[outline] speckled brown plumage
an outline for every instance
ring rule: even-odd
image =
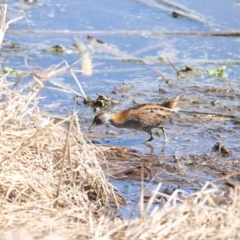
[[[166,139],[164,129],[160,126],[176,113],[178,112],[179,108],[174,108],[179,99],[182,95],[182,92],[174,98],[161,104],[150,104],[152,103],[137,105],[139,106],[129,108],[118,113],[99,112],[95,117],[91,126],[89,127],[91,128],[98,125],[109,123],[114,126],[120,128],[127,128],[145,131],[151,135],[149,141],[153,140],[152,132],[152,128],[158,127],[162,129]]]

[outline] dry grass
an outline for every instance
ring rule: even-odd
[[[120,239],[124,240],[147,239],[217,239],[221,240],[230,239],[240,239],[240,187],[236,186],[229,191],[227,195],[214,186],[206,184],[204,188],[200,191],[189,195],[185,192],[177,190],[170,197],[162,210],[156,209],[146,215],[147,211],[155,198],[160,193],[155,193],[148,206],[142,209],[142,216],[136,219],[126,220],[118,218],[110,218],[104,215],[100,218],[96,220],[91,214],[85,217],[85,221],[77,222],[73,218],[79,219],[81,213],[83,218],[82,211],[72,208],[59,209],[55,211],[50,211],[47,213],[46,209],[40,212],[38,216],[33,212],[28,214],[33,224],[26,223],[25,226],[14,231],[5,232],[0,238],[1,240],[14,239],[21,239],[23,240],[32,239]],[[7,213],[13,217],[17,215],[21,215],[20,207]],[[25,219],[27,217],[21,216]]]
[[[22,93],[22,89],[16,90],[10,88],[4,78],[0,78],[0,85],[1,96],[0,109],[0,145],[1,149],[0,156],[0,200],[1,198],[0,228],[2,231],[14,227],[24,225],[34,228],[36,221],[40,224],[40,229],[50,230],[52,227],[51,222],[57,220],[61,216],[61,212],[65,215],[73,215],[76,222],[81,221],[85,222],[90,213],[94,214],[102,208],[107,206],[111,203],[116,206],[122,200],[115,193],[111,185],[109,185],[96,157],[96,149],[92,145],[85,142],[79,126],[77,113],[74,110],[72,115],[58,123],[40,113],[37,104],[37,98],[38,92],[41,88],[37,85],[32,85],[28,92]],[[64,221],[67,221],[68,217],[66,217]],[[44,218],[44,222],[39,220]]]
[[[163,209],[151,212],[150,216],[142,215],[142,218],[128,221],[122,221],[122,224],[117,223],[113,226],[110,222],[111,228],[106,224],[102,227],[107,226],[105,238],[102,239],[188,239],[240,239],[240,187],[238,186],[231,190],[227,196],[221,191],[215,187],[207,185],[200,191],[190,195],[179,190],[175,191],[166,204]],[[111,238],[106,238],[107,236]]]
[[[80,129],[78,116],[75,110],[75,102],[73,106],[72,114],[57,122],[39,111],[38,104],[39,93],[51,76],[69,71],[75,80],[77,78],[66,63],[67,66],[61,69],[57,66],[46,69],[46,71],[30,73],[26,76],[32,76],[33,80],[25,85],[20,86],[22,80],[25,76],[20,77],[16,84],[9,83],[4,76],[0,77],[0,163],[0,203],[1,207],[0,218],[0,226],[1,232],[20,228],[15,234],[12,230],[9,236],[20,235],[30,231],[34,237],[42,237],[53,232],[56,226],[61,227],[63,232],[80,227],[89,236],[92,222],[99,218],[107,210],[111,210],[110,206],[115,208],[124,203],[124,199],[117,195],[112,187],[108,182],[100,166],[96,155],[98,151],[92,144],[86,142]],[[1,13],[2,36],[6,30],[8,23],[5,23],[6,5],[3,3]],[[85,97],[79,82],[80,96]]]

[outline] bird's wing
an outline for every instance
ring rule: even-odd
[[[175,108],[171,109],[158,105],[152,104],[143,104],[145,105],[141,105],[138,107],[134,109],[136,110],[131,111],[134,115],[136,114],[143,115],[152,115],[165,116],[167,117],[172,115],[178,112],[179,108]]]
[[[137,120],[146,121],[153,125],[157,125],[173,115],[178,112],[179,109],[175,108],[176,109],[171,109],[163,107],[159,105],[149,104],[144,104],[132,109],[132,110],[128,112],[128,118],[132,120]]]

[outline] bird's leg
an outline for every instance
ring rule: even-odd
[[[147,132],[150,134],[150,138],[146,141],[144,142],[147,144],[149,144],[154,138],[151,130]]]
[[[168,140],[167,136],[166,135],[164,127],[157,127],[162,130],[164,137],[164,142],[167,142]]]

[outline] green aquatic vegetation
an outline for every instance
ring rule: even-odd
[[[228,77],[227,73],[225,72],[226,66],[224,66],[214,69],[212,69],[207,71],[208,75],[212,76],[216,76],[220,78],[224,78]]]
[[[50,52],[56,54],[60,54],[64,53],[65,50],[64,46],[63,46],[59,44],[56,45],[51,47],[47,49],[47,52]]]
[[[127,58],[120,58],[118,59],[119,61],[128,62],[139,64],[152,64],[161,63],[165,61],[160,57],[156,56],[157,57],[151,56],[147,56],[143,58],[136,58],[132,57],[131,59],[131,57]]]
[[[4,67],[3,70],[4,73],[7,73],[13,75],[21,75],[23,72],[22,71],[15,68]]]

